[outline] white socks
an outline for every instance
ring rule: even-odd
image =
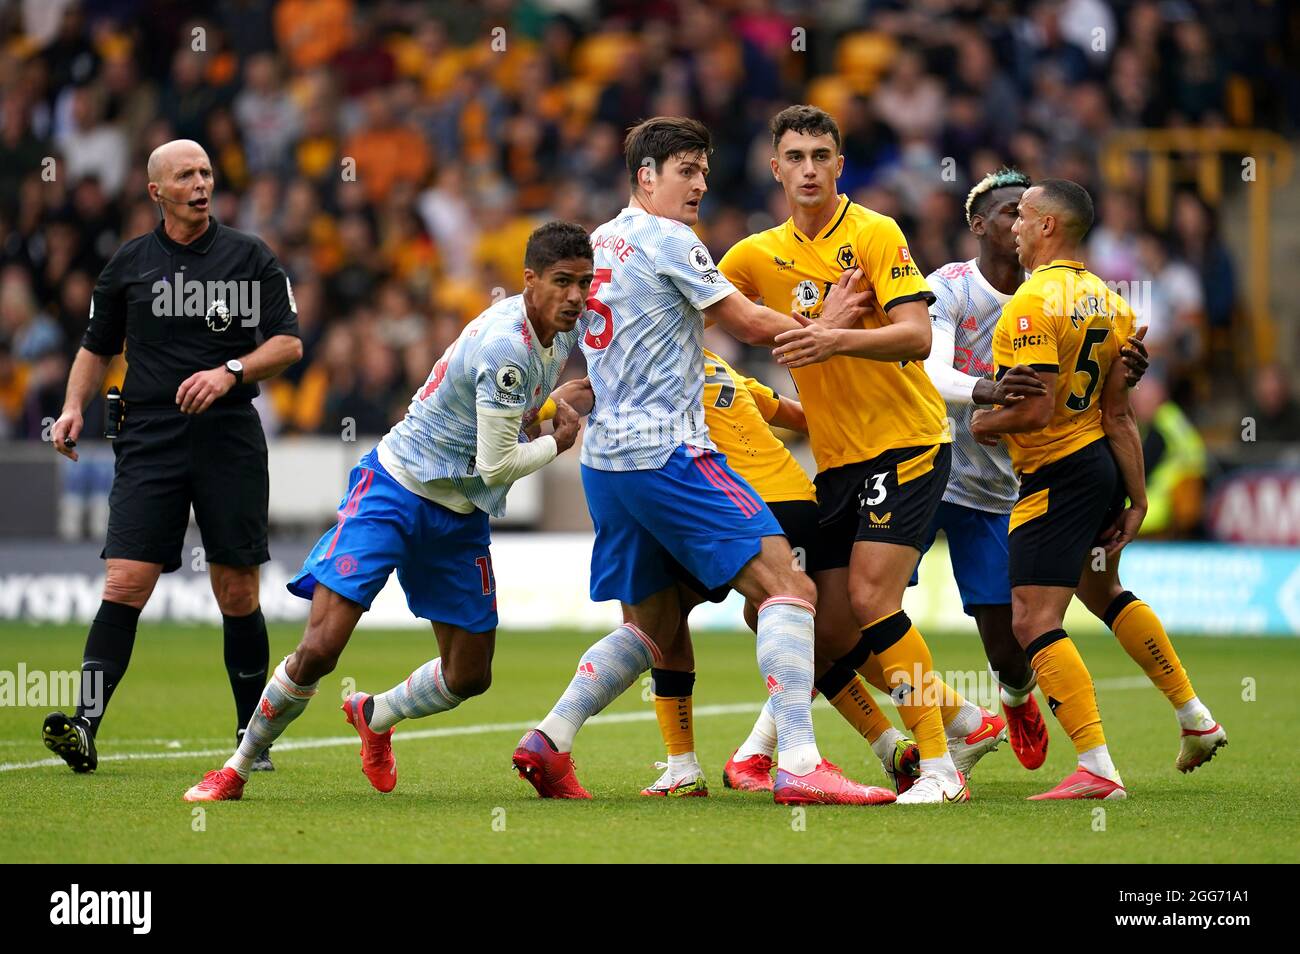
[[[949,739],[963,739],[968,735],[976,731],[981,725],[983,718],[981,709],[969,700],[965,700],[952,720],[945,728],[945,733]]]
[[[733,758],[738,762],[757,755],[765,755],[770,758],[775,757],[777,742],[776,724],[770,700],[763,707],[753,727],[749,736],[739,748]]]
[[[937,775],[950,782],[957,783],[959,776],[950,755],[946,752],[941,758],[921,759],[919,765],[920,774],[932,774]]]
[[[892,758],[898,741],[906,737],[901,731],[891,726],[882,733],[871,745],[873,751],[883,764],[892,765]]]
[[[1209,710],[1195,695],[1191,700],[1175,710],[1181,729],[1203,731],[1213,728],[1215,722]]]
[[[1079,754],[1079,765],[1093,774],[1110,780],[1122,786],[1123,782],[1109,754],[1107,746],[1103,744],[1087,751]]]
[[[1037,673],[1031,670],[1031,678],[1028,684],[1021,688],[1012,687],[1000,680],[990,665],[989,670],[999,685],[999,695],[1004,706],[1015,707],[1022,705],[1031,695],[1037,684]]]

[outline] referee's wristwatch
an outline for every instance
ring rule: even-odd
[[[244,368],[241,361],[237,359],[233,359],[226,361],[224,368],[234,376],[236,385],[242,384],[244,375]]]

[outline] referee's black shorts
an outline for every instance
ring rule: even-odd
[[[249,402],[213,407],[198,415],[185,415],[176,408],[128,407],[119,437],[114,441],[115,475],[111,491],[107,541],[100,558],[120,558],[162,564],[164,573],[178,569],[182,564],[184,538],[192,505],[203,543],[206,562],[234,566],[256,566],[268,561],[268,509],[269,487],[266,441],[257,411]]]
[[[794,553],[796,564],[805,570],[813,559],[819,536],[819,512],[817,502],[809,500],[768,502],[769,508],[779,523]],[[683,566],[670,558],[670,572],[675,578],[709,602],[720,603],[727,597],[732,588],[728,583],[710,590]]]
[[[1058,460],[1022,476],[1018,502],[1011,512],[1008,543],[1011,586],[1032,585],[1077,588],[1092,548],[1100,546],[1100,535],[1116,520],[1126,504],[1127,495],[1108,441],[1103,437]]]

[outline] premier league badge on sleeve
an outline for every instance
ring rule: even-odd
[[[522,405],[525,400],[523,385],[524,381],[524,374],[518,366],[508,364],[503,366],[495,374],[496,400],[505,405]]]
[[[522,373],[520,369],[512,365],[506,365],[497,371],[496,382],[498,389],[507,392],[512,392],[517,390],[522,380]]]
[[[694,269],[701,273],[707,273],[713,271],[715,266],[707,249],[704,245],[694,245],[688,254],[688,261]]]

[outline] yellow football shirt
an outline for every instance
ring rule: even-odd
[[[886,308],[903,302],[935,300],[918,266],[912,261],[905,237],[894,220],[841,197],[834,215],[820,236],[803,236],[791,219],[777,227],[741,240],[724,255],[718,266],[741,293],[776,310],[817,317],[828,292],[844,270],[860,264],[878,299],[873,313],[865,319],[863,328],[887,326]],[[865,461],[891,449],[949,442],[945,404],[920,362],[885,362],[837,355],[828,361],[791,371],[808,421],[812,448],[819,472],[843,465]]]
[[[1122,347],[1135,328],[1135,317],[1127,301],[1110,289],[1080,262],[1057,260],[1035,269],[1002,310],[993,338],[993,357],[999,376],[1019,363],[1057,374],[1052,418],[1048,426],[1037,432],[1005,435],[1013,463],[1018,473],[1029,473],[1060,459],[1105,436],[1101,421],[1101,397],[1106,379]]]
[[[706,422],[710,436],[731,467],[750,484],[762,500],[769,503],[796,500],[816,501],[815,487],[803,469],[767,424],[779,407],[779,397],[773,390],[754,379],[742,376],[719,357],[706,349],[704,353],[705,379],[703,398]]]

